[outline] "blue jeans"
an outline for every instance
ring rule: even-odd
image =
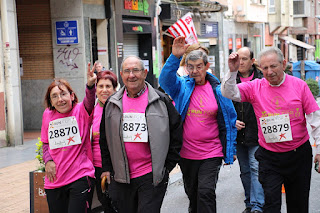
[[[261,184],[258,179],[258,172],[259,164],[254,155],[259,146],[248,146],[237,144],[237,157],[239,161],[241,175],[240,173],[240,177],[244,188],[245,194],[245,203],[246,207],[251,208],[252,211],[257,210],[262,211],[264,204],[264,192]]]

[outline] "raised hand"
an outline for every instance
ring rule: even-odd
[[[87,71],[87,85],[90,87],[92,87],[96,82],[97,77],[95,73],[94,73],[96,65],[96,63],[94,64],[92,69],[90,71],[90,67],[91,63],[89,61]]]
[[[172,54],[176,56],[178,58],[179,58],[185,53],[187,49],[190,45],[185,43],[185,37],[181,36],[176,38],[175,38],[173,42],[172,49]]]
[[[240,59],[238,53],[234,52],[229,55],[228,64],[230,72],[237,72],[239,68],[240,64]]]

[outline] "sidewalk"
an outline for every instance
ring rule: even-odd
[[[37,138],[41,136],[39,131],[35,131],[33,132],[25,132],[24,137],[24,144],[19,146],[13,147],[6,147],[0,149],[0,188],[1,186],[0,195],[1,199],[0,206],[0,212],[13,213],[26,213],[30,212],[29,184],[29,172],[35,170],[38,166],[38,162],[35,158],[36,154],[35,151],[38,140]]]

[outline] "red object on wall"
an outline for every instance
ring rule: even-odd
[[[242,43],[241,38],[236,38],[236,48],[239,49],[242,47]]]
[[[229,50],[232,50],[233,48],[233,43],[232,38],[229,38],[228,41]]]
[[[5,130],[6,125],[5,122],[5,108],[4,104],[5,106],[4,99],[4,92],[0,92],[0,130]]]

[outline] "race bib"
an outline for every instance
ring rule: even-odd
[[[124,113],[123,116],[123,126],[122,126],[124,142],[148,142],[148,134],[146,121],[145,114],[143,113]]]
[[[55,149],[69,146],[81,144],[81,138],[80,136],[78,124],[76,119],[74,115],[70,117],[62,118],[54,120],[49,123],[48,136],[50,149]]]
[[[291,141],[292,139],[292,134],[289,114],[283,114],[281,115],[280,115],[265,117],[260,118],[260,126],[265,139],[267,143],[273,143],[278,142]]]

